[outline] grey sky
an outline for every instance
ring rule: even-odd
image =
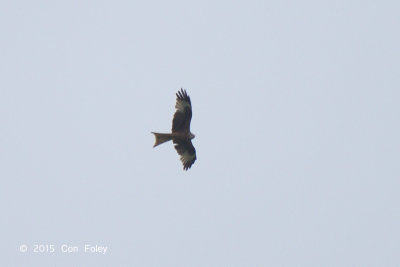
[[[400,266],[400,208],[399,121],[400,73],[399,2],[393,1],[178,1],[1,1],[0,6],[0,149],[1,266]],[[171,143],[153,149],[152,131],[170,131],[176,93],[181,87],[186,88],[192,100],[193,108],[192,130],[198,159],[188,172],[183,171],[179,158]],[[77,246],[88,244],[109,246],[107,255],[94,255],[85,253],[63,254],[59,249],[62,244]],[[55,253],[32,253],[33,244],[55,244]],[[21,244],[29,245],[28,253],[18,252]]]

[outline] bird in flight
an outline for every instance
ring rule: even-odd
[[[160,133],[152,132],[155,136],[155,143],[153,147],[155,147],[165,142],[172,140],[179,155],[183,165],[183,170],[188,170],[196,160],[196,151],[191,141],[195,136],[194,134],[190,132],[190,126],[192,115],[192,110],[191,101],[185,89],[182,89],[175,94],[177,98],[175,107],[176,111],[173,118],[172,125],[172,133]]]

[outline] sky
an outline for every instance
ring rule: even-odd
[[[0,223],[0,266],[400,266],[400,151],[399,102],[400,74],[399,1],[290,1],[121,1],[7,1],[0,2],[0,208],[2,212]],[[150,132],[170,132],[175,103],[175,93],[184,87],[192,99],[193,113],[191,128],[196,137],[193,141],[198,159],[189,171],[184,171],[171,142],[153,149],[154,139]],[[85,246],[107,248],[106,253],[85,251]],[[64,252],[65,248],[78,249],[73,252]]]

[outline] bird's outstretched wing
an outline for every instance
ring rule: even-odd
[[[182,89],[175,95],[177,96],[176,105],[175,104],[176,111],[173,118],[172,127],[172,132],[190,132],[190,124],[192,116],[192,108],[190,98],[184,89]]]
[[[175,148],[180,156],[180,160],[182,161],[183,167],[184,170],[188,170],[196,160],[196,151],[191,141],[187,140],[175,139],[173,139],[173,143],[175,144]]]

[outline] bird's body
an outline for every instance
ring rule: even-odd
[[[192,110],[190,98],[187,94],[185,90],[181,89],[176,95],[177,97],[176,106],[175,104],[176,111],[174,115],[172,126],[172,133],[158,133],[152,132],[155,136],[155,143],[153,147],[155,147],[161,144],[172,140],[175,145],[175,148],[180,156],[184,167],[184,170],[188,170],[195,161],[196,159],[196,151],[191,141],[195,136],[194,134],[190,132],[190,125],[192,114]]]

